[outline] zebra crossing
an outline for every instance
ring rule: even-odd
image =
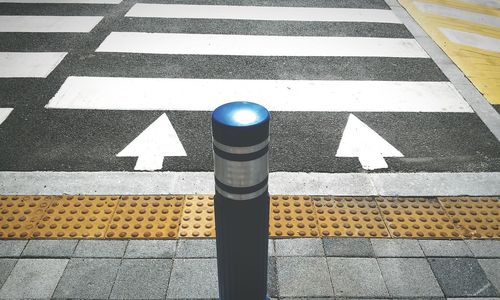
[[[344,173],[371,170],[394,172],[492,172],[500,170],[500,144],[383,0],[304,1],[206,1],[201,5],[195,1],[166,1],[56,0],[40,1],[2,0],[0,22],[0,40],[9,41],[0,47],[0,107],[6,107],[0,130],[1,150],[0,171],[133,171],[158,170],[180,172],[212,171],[210,124],[210,110],[227,101],[246,100],[261,103],[272,111],[271,171]],[[30,11],[29,17],[20,18],[18,4]],[[60,12],[67,7],[66,16],[51,16],[50,12]],[[30,44],[30,38],[44,41]],[[15,41],[16,33],[24,39]]]

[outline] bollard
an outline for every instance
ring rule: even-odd
[[[220,300],[267,299],[267,284],[269,204],[268,181],[268,154],[270,114],[265,108],[257,104],[249,102],[231,102],[218,107],[212,114],[212,126],[215,176],[215,213],[219,296]]]

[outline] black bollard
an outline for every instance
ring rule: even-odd
[[[232,102],[219,107],[212,113],[212,124],[215,178],[215,211],[219,296],[221,300],[246,300],[267,299],[267,283],[269,204],[268,181],[268,158],[270,114],[265,108],[257,104],[249,102]]]

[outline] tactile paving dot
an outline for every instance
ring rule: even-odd
[[[465,238],[500,238],[500,197],[495,197],[473,198],[468,197],[458,198],[445,198],[447,197],[438,199],[452,220],[455,225],[460,231]]]
[[[379,208],[392,236],[394,237],[421,238],[429,237],[434,238],[459,238],[460,234],[453,225],[450,218],[437,200],[438,199],[416,198],[376,198]]]
[[[123,196],[119,202],[108,229],[106,232],[106,238],[144,238],[167,239],[176,238],[178,233],[182,209],[184,201],[184,196]]]
[[[33,231],[52,201],[52,198],[48,196],[0,196],[0,238],[31,238]]]
[[[269,228],[271,237],[308,237],[319,236],[318,225],[311,197],[307,196],[271,196],[270,211],[270,224]]]
[[[198,195],[194,196],[187,196],[185,202],[180,227],[179,236],[182,238],[211,238],[215,237],[215,225],[214,202],[214,197],[206,195]]]
[[[33,233],[33,238],[104,238],[104,234],[111,220],[112,215],[118,202],[119,196],[56,196],[53,200],[42,219],[37,225]]]
[[[319,229],[322,236],[357,237],[388,237],[389,233],[380,214],[380,212],[375,201],[369,197],[314,197],[313,201],[316,213],[318,219]]]

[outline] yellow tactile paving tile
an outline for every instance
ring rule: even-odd
[[[472,34],[476,37],[491,39],[495,45],[500,41],[500,27],[496,26],[500,17],[500,9],[475,4],[471,2],[456,0],[398,0],[419,24],[463,72],[491,104],[500,104],[500,51],[495,51],[490,47],[486,47],[486,43],[477,43],[473,46],[463,38],[452,40],[442,30],[446,30],[460,33],[461,37]],[[435,7],[442,7],[448,13],[432,11],[431,12],[420,9],[418,5],[424,5],[429,4]],[[462,17],[463,14],[473,14],[470,18]],[[482,20],[481,15],[485,16],[489,21]]]
[[[371,237],[388,237],[389,233],[381,216],[380,211],[375,200],[369,197],[314,197],[313,200],[321,234],[323,237],[332,236]]]
[[[0,196],[0,238],[31,238],[33,232],[52,201],[52,197],[46,196]]]
[[[271,196],[270,209],[269,233],[271,237],[275,237],[279,238],[286,237],[314,237],[319,236],[318,224],[312,199],[310,196],[289,196],[285,195],[279,196],[275,195]]]
[[[183,238],[208,238],[215,237],[215,225],[214,202],[214,197],[211,195],[197,195],[195,196],[186,196],[180,225],[179,236]]]

